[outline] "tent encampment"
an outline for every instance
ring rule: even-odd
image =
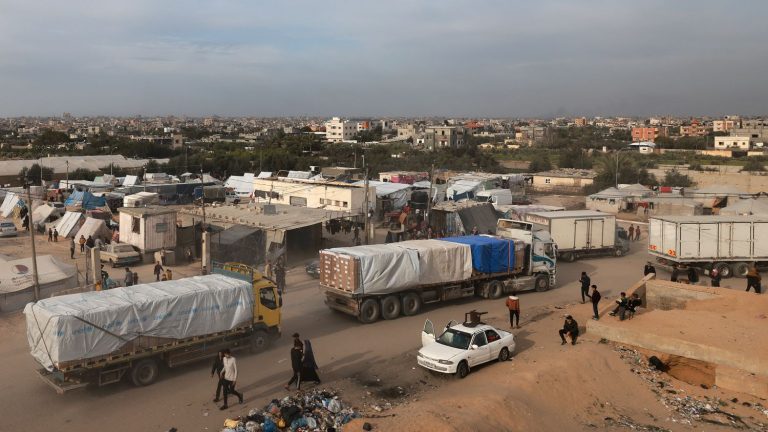
[[[16,207],[21,201],[21,198],[16,194],[12,192],[7,193],[0,209],[0,213],[2,217],[6,218],[13,214]]]
[[[85,216],[79,212],[75,212],[67,211],[55,224],[54,226],[57,231],[59,236],[66,237],[72,237],[79,228],[81,219]]]
[[[50,216],[56,211],[55,207],[45,204],[43,204],[34,208],[32,215],[33,224],[41,224],[47,222]]]
[[[90,210],[106,206],[106,199],[102,196],[97,196],[88,191],[80,191],[76,190],[69,196],[65,202],[66,207],[79,205],[82,209]]]
[[[375,187],[377,197],[382,198],[389,198],[392,202],[393,208],[399,209],[406,205],[410,197],[410,193],[412,186],[408,184],[386,182],[374,181],[369,181],[369,187]],[[364,185],[366,181],[359,181],[353,184],[356,185]]]
[[[94,239],[98,238],[105,239],[105,238],[112,239],[112,231],[107,226],[104,220],[88,217],[74,236],[77,241],[82,236],[87,239],[91,235]]]

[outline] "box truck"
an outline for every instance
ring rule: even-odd
[[[544,292],[556,284],[555,273],[556,260],[552,240],[544,230],[533,230],[532,225],[523,222],[500,220],[497,230],[504,235],[496,236],[478,235],[329,249],[320,251],[320,285],[327,307],[356,317],[363,323],[376,322],[379,318],[394,319],[402,315],[410,316],[419,313],[424,304],[475,296],[485,298],[499,298],[506,294],[532,289]]]
[[[225,348],[235,351],[247,348],[256,351],[263,349],[274,339],[279,337],[282,301],[275,284],[250,267],[235,263],[213,264],[214,274],[106,290],[58,296],[27,304],[24,310],[28,341],[33,358],[43,367],[38,370],[39,376],[60,394],[89,385],[103,386],[121,381],[127,375],[136,386],[148,386],[158,378],[161,364],[174,367],[212,357]]]
[[[710,216],[668,216],[650,217],[649,222],[649,237],[648,252],[655,257],[662,266],[671,266],[675,264],[681,264],[705,270],[717,269],[722,277],[745,277],[751,263],[755,263],[759,268],[768,264],[768,216]]]
[[[596,255],[608,255],[621,256],[629,251],[629,242],[627,234],[623,228],[617,226],[615,216],[597,211],[585,210],[575,211],[535,212],[525,213],[525,221],[541,227],[549,232],[557,247],[558,257],[567,262],[572,262],[579,258]]]

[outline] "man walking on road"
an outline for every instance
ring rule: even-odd
[[[589,290],[591,282],[591,280],[587,274],[586,272],[582,272],[580,280],[581,284],[581,290],[582,304],[585,303],[587,297],[589,297]]]
[[[710,275],[711,282],[711,286],[714,287],[720,287],[721,277],[721,276],[719,272],[716,268],[713,268],[710,272],[709,277]]]
[[[635,241],[639,241],[641,237],[641,227],[638,225],[635,230]]]
[[[78,242],[80,247],[80,252],[81,254],[85,252],[85,248],[86,240],[83,234],[81,236]]]
[[[591,299],[594,315],[593,319],[598,320],[599,320],[599,318],[598,305],[601,299],[601,295],[596,285],[592,285],[592,293],[590,297]]]
[[[59,234],[56,228],[54,228],[53,233],[53,240],[54,242],[58,242],[58,238]]]
[[[126,287],[132,286],[133,284],[133,274],[130,269],[126,266],[125,271],[124,282]]]
[[[70,251],[71,259],[74,259],[75,247],[75,242],[73,237],[71,240],[70,238]]]
[[[752,287],[758,295],[761,293],[761,277],[755,265],[752,264],[746,276],[747,278],[747,286],[746,291],[749,292]]]
[[[161,272],[162,274],[163,272],[163,268],[160,262],[159,261],[155,264],[154,269],[154,274],[156,277],[156,281],[160,281]]]
[[[303,358],[303,344],[300,339],[294,338],[294,345],[291,350],[290,355],[291,359],[291,363],[293,374],[290,380],[284,387],[286,390],[290,390],[290,385],[295,382],[297,386],[297,390],[300,389],[301,377],[300,375],[301,373]]]
[[[579,333],[578,325],[571,315],[567,315],[562,329],[558,331],[562,341],[561,345],[565,345],[567,342],[565,336],[570,336],[572,341],[572,345],[575,345],[578,337]]]
[[[515,325],[512,319],[516,320],[518,330],[520,328],[519,324],[520,312],[520,305],[519,298],[515,296],[509,296],[506,301],[506,305],[509,310],[510,327],[515,329]]]
[[[222,363],[223,369],[222,373],[224,380],[224,388],[223,386],[224,394],[223,396],[224,400],[224,404],[220,409],[225,411],[228,407],[228,397],[231,393],[237,396],[240,404],[243,404],[243,394],[239,392],[235,389],[238,374],[236,360],[231,354],[230,349],[224,349]]]
[[[224,387],[224,378],[222,373],[224,365],[223,364],[223,360],[224,356],[223,351],[219,351],[213,363],[211,371],[211,377],[216,376],[218,382],[213,402],[219,402],[220,400],[221,393]]]
[[[631,224],[629,228],[628,229],[628,237],[629,241],[633,241],[634,240],[634,236],[635,230],[634,225]]]

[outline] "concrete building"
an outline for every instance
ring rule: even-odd
[[[705,136],[710,132],[710,128],[706,126],[701,124],[697,121],[693,121],[690,125],[681,125],[679,131],[681,136],[694,136],[696,137],[701,136]]]
[[[532,189],[542,191],[556,191],[558,190],[579,192],[586,186],[592,185],[597,174],[591,170],[569,169],[558,170],[536,173],[532,175]]]
[[[350,141],[358,131],[358,122],[343,120],[338,117],[334,117],[325,123],[326,133],[326,139],[330,142],[339,142]]]
[[[630,148],[637,151],[642,154],[649,154],[653,153],[656,146],[654,142],[648,141],[642,142],[636,142],[630,144]]]
[[[751,143],[764,142],[768,142],[768,120],[764,119],[750,119],[748,120],[742,120],[740,127],[733,128],[730,132],[731,136],[745,137],[749,137]]]
[[[725,119],[723,120],[713,120],[713,132],[728,132],[733,129],[740,126],[740,121],[734,120]]]
[[[631,130],[632,141],[636,142],[643,141],[649,141],[654,142],[656,138],[660,136],[664,136],[668,135],[666,129],[667,128],[655,127],[633,127]]]
[[[412,124],[408,124],[397,128],[397,138],[400,140],[415,139],[417,135],[417,130],[416,125]]]
[[[736,149],[742,150],[746,151],[750,149],[751,145],[749,136],[719,136],[714,138],[714,148],[719,150]]]
[[[364,214],[365,191],[364,187],[340,182],[335,182],[292,179],[281,180],[262,178],[254,178],[253,183],[253,196],[257,201],[301,207],[316,208],[339,212],[345,212],[355,216]],[[369,208],[375,207],[376,199],[375,187],[369,187]]]
[[[464,146],[466,143],[466,129],[461,126],[433,126],[426,128],[425,134],[425,147],[428,149],[433,150],[445,148],[456,148]]]

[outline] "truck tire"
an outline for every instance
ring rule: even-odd
[[[548,275],[541,274],[535,277],[534,283],[534,287],[537,292],[543,292],[547,291],[550,287],[550,283]]]
[[[377,299],[372,298],[368,298],[363,300],[360,306],[359,311],[358,319],[363,323],[372,323],[378,320],[380,316],[381,308],[379,303]]]
[[[620,257],[624,255],[624,251],[620,248],[616,248],[614,252],[614,254],[616,257]]]
[[[561,259],[566,262],[574,262],[576,259],[576,254],[572,252],[565,252],[561,254]]]
[[[258,330],[260,331],[255,331],[251,338],[251,352],[256,353],[264,351],[270,344],[271,340],[268,334],[264,331]]]
[[[411,316],[415,315],[419,313],[422,306],[422,298],[416,293],[410,292],[403,295],[402,300],[402,312],[404,316]]]
[[[156,360],[152,358],[147,358],[139,361],[134,365],[131,371],[131,379],[135,386],[147,386],[155,382],[159,374],[159,368]]]
[[[729,264],[728,263],[720,262],[722,263],[716,263],[712,268],[716,269],[722,278],[729,278],[733,276],[732,270]]]
[[[381,313],[383,318],[387,320],[395,319],[399,317],[401,312],[401,302],[398,296],[391,295],[384,298],[381,302]]]
[[[488,294],[491,299],[497,299],[501,298],[504,294],[504,285],[501,281],[496,280],[489,282],[488,289]]]
[[[746,277],[746,276],[749,271],[749,266],[750,265],[745,262],[738,262],[734,264],[733,263],[732,272],[732,276],[739,277]]]

